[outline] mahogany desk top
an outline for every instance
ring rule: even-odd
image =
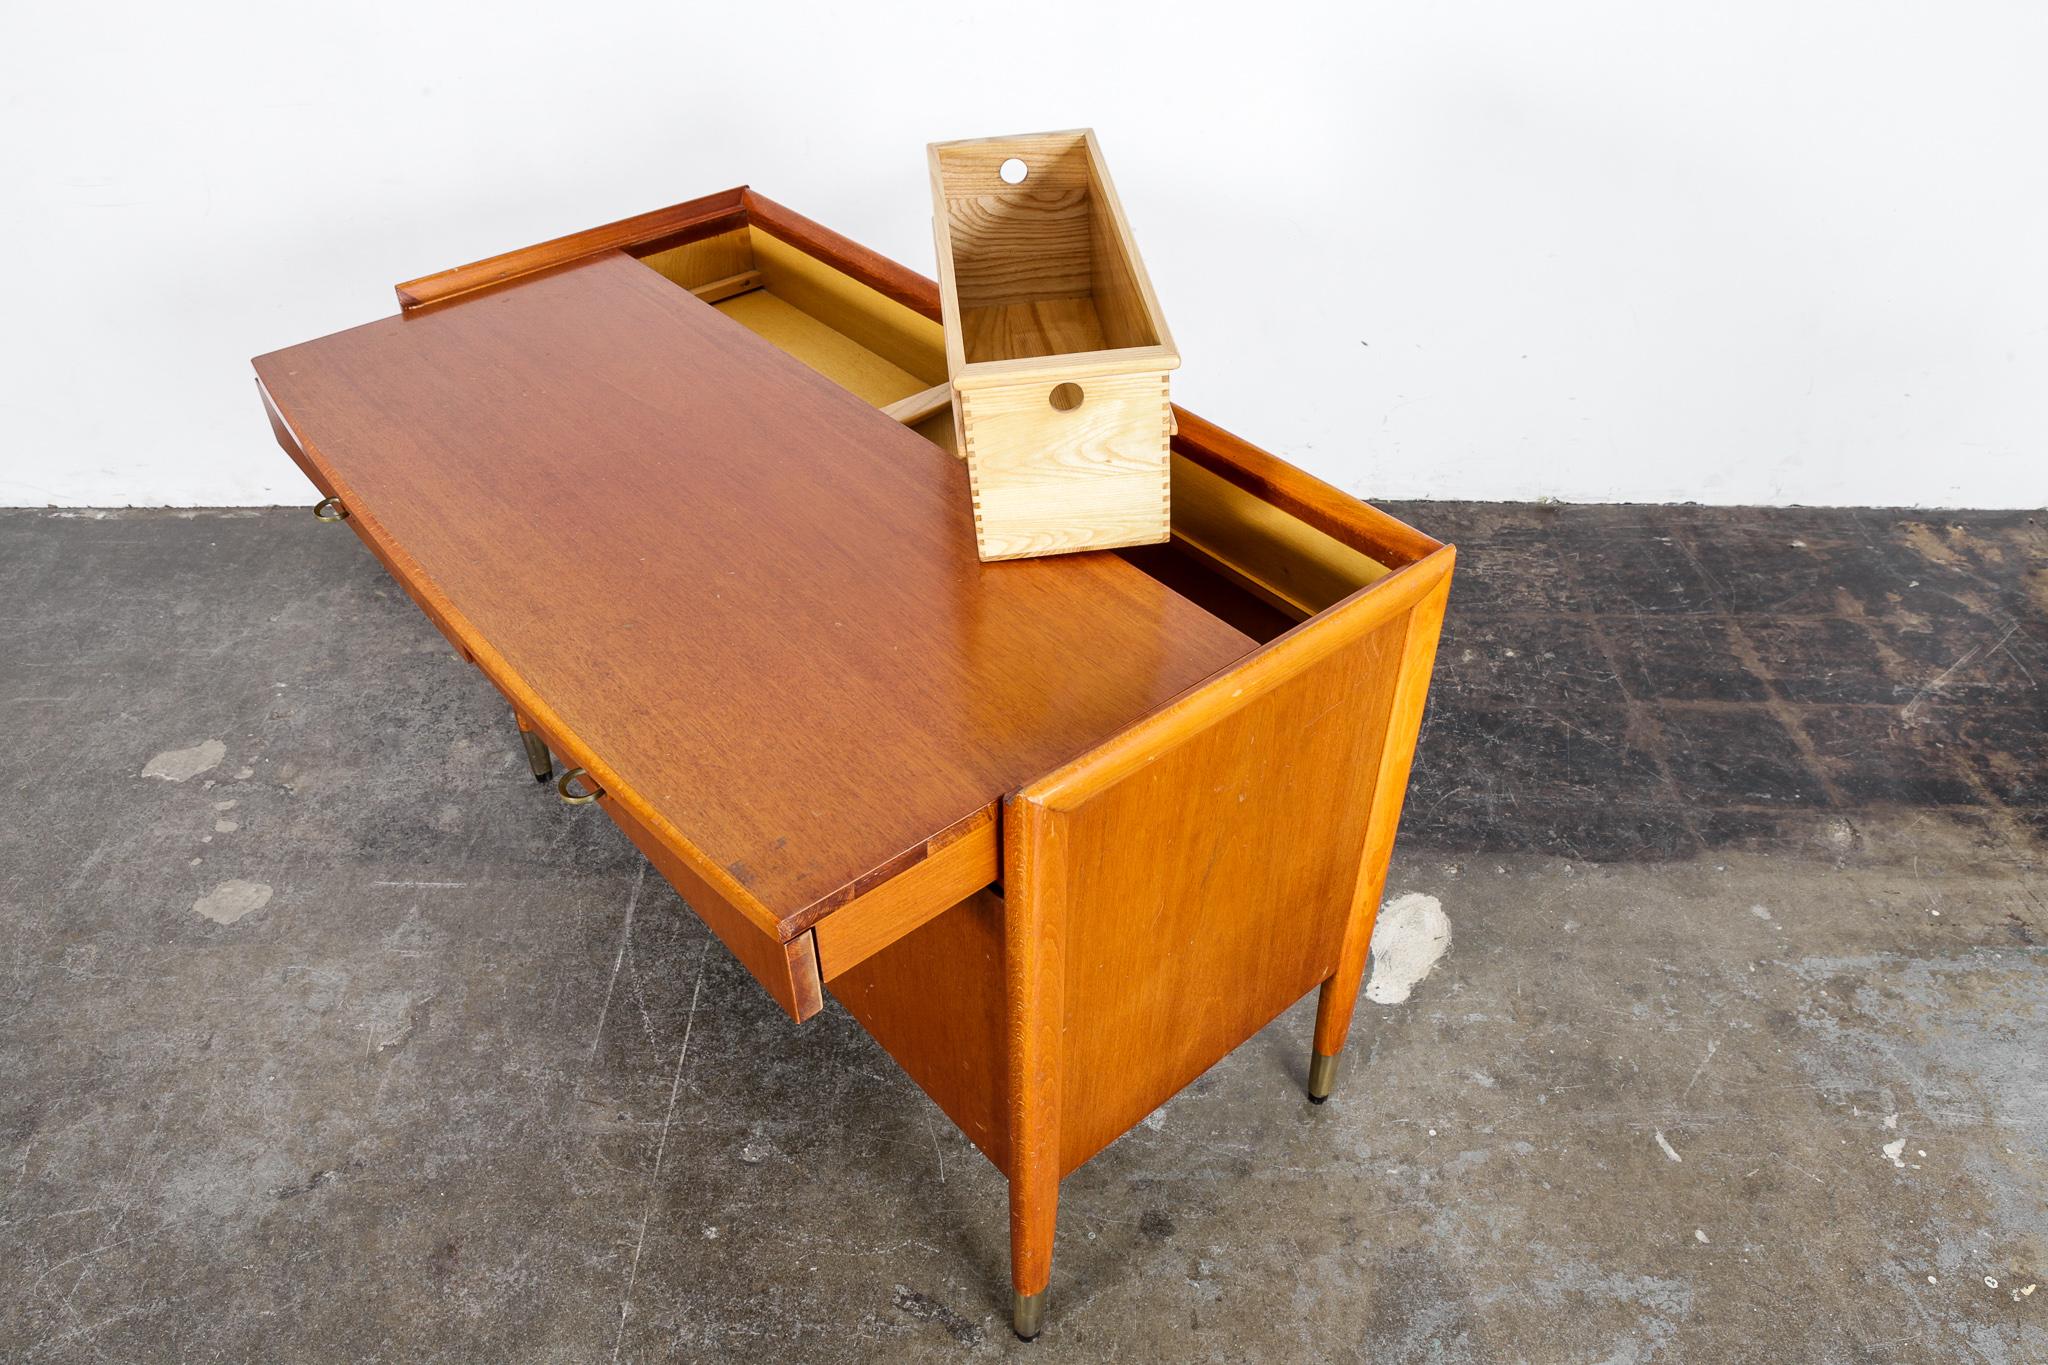
[[[616,251],[540,276],[261,356],[255,367],[282,417],[347,491],[350,508],[409,558],[407,577],[428,608],[525,686],[530,714],[580,738],[609,767],[604,786],[662,840],[730,874],[727,896],[771,935],[786,938],[950,833],[990,819],[1004,795],[1087,750],[1257,648],[1254,641],[1110,553],[988,564],[978,561],[963,464],[640,263]]]

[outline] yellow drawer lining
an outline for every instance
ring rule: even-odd
[[[760,287],[714,300],[713,305],[813,369],[881,408],[947,382],[941,325],[771,234],[750,225],[646,256],[641,261],[684,288],[698,290],[756,272]],[[1296,619],[1313,615],[1390,572],[1386,566],[1178,454],[1170,460],[1173,541],[1218,573]],[[915,423],[914,430],[957,455],[950,409]]]
[[[824,376],[876,406],[883,407],[927,389],[925,382],[786,300],[770,288],[760,288],[720,300],[712,306]]]

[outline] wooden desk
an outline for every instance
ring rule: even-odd
[[[1454,551],[1182,412],[1175,441],[1172,545],[988,565],[977,560],[965,471],[951,453],[935,286],[749,191],[739,189],[400,286],[401,315],[261,357],[254,363],[278,441],[457,648],[509,699],[541,778],[559,754],[610,815],[795,1020],[818,1012],[826,985],[1011,1180],[1017,1327],[1035,1335],[1044,1300],[1058,1180],[1319,984],[1311,1098],[1327,1096],[1357,991],[1424,698]]]

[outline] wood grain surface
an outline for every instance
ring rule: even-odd
[[[1058,843],[1061,883],[1047,889],[1005,879],[1014,904],[1056,899],[1064,916],[1066,1036],[1059,1146],[1061,1172],[1071,1170],[1335,972],[1369,851],[1383,869],[1387,846],[1367,848],[1382,801],[1397,809],[1401,790],[1380,780],[1411,619],[1419,602],[1436,604],[1452,561],[1444,557],[1412,566],[1274,642],[1246,664],[1028,788],[1010,803],[1005,818]]]
[[[1439,541],[1177,405],[1172,409],[1177,427],[1171,449],[1261,500],[1386,566],[1406,565],[1444,548]]]
[[[679,241],[742,225],[746,219],[743,188],[736,188],[572,234],[398,284],[395,289],[401,308],[410,311],[621,248],[666,239]]]
[[[819,975],[828,983],[926,922],[1000,880],[1001,857],[1000,834],[993,811],[985,821],[932,846],[923,860],[820,920],[815,929]]]
[[[1085,183],[1075,187],[1006,189],[1001,193],[948,197],[949,229],[963,310],[1020,301],[1084,297],[1091,292],[1093,278],[1088,190]],[[970,340],[968,359],[1001,358],[1005,351],[979,352]]]
[[[929,387],[922,379],[902,369],[768,289],[762,288],[716,301],[714,307],[831,380],[880,408],[923,392]]]
[[[1028,1296],[1048,1280],[1060,1180],[1322,982],[1331,1026],[1348,1022],[1363,953],[1350,957],[1383,881],[1454,552],[1447,548],[1391,574],[1276,639],[1248,660],[1021,791],[1005,805],[1005,1013],[1011,1087],[1006,1108],[1014,1289]]]
[[[826,988],[999,1170],[1009,1171],[1004,948],[1005,906],[999,895],[983,890],[831,979]]]
[[[1167,446],[1170,409],[1164,375],[1142,374],[1088,380],[1085,401],[1069,412],[1053,409],[1043,385],[1025,384],[960,393],[956,401],[972,491],[978,544],[984,560],[1021,558],[1086,549],[1164,542],[1169,536],[1169,464]]]
[[[784,939],[907,867],[1023,783],[1082,752],[1253,649],[1251,640],[1111,554],[985,566],[976,560],[965,469],[942,451],[628,256],[613,253],[259,358],[257,370],[323,489],[341,497],[361,533],[527,715],[579,746],[610,799],[766,932]]]
[[[1369,952],[1372,932],[1384,893],[1390,858],[1403,807],[1448,600],[1455,549],[1447,546],[1417,568],[1440,563],[1441,574],[1406,619],[1392,706],[1376,774],[1359,873],[1336,969],[1320,989],[1312,1048],[1313,1054],[1335,1057],[1346,1043]]]
[[[1168,539],[1168,374],[1179,362],[1094,136],[1082,131],[928,145],[948,375],[955,391],[956,444],[971,469],[980,557],[989,561],[1158,543]]]
[[[1172,607],[1142,593],[1121,599],[1155,627],[1119,638],[1161,641],[1192,619],[1218,656],[1205,680],[1194,649],[1100,681],[1136,694],[1177,670],[1190,680],[1028,776],[1002,807],[1003,891],[985,887],[997,851],[989,807],[978,807],[818,902],[841,908],[772,922],[775,940],[717,905],[713,925],[797,1018],[816,1012],[826,985],[1010,1180],[1013,1288],[1027,1296],[1047,1288],[1060,1179],[1318,983],[1314,1053],[1335,1055],[1348,1032],[1424,702],[1456,551],[1163,400],[1178,508],[1172,543],[1123,552],[1115,562],[1177,592]],[[659,218],[665,241],[632,247],[678,285],[724,295],[744,270],[838,339],[752,323],[824,374],[840,377],[846,338],[895,369],[867,395],[914,423],[933,395],[888,396],[936,369],[927,321],[945,313],[937,285],[750,191],[737,192],[747,220],[735,228],[720,198]],[[281,440],[430,614],[503,688],[504,660],[323,459],[297,453],[290,403],[271,414]],[[685,895],[717,899],[695,844],[678,863],[671,828],[652,834],[619,791],[600,798]],[[821,565],[780,497],[715,520],[728,548],[748,515],[778,528],[753,544],[786,553],[793,582],[811,582]],[[745,420],[721,410],[715,450],[663,448],[697,493],[724,486],[697,467],[725,468]],[[1112,202],[1090,220],[1094,297],[1131,296],[1136,280],[1099,270],[1122,220]],[[704,648],[725,661],[777,654],[749,613],[729,621],[722,605],[700,624],[715,637],[737,625],[741,641]],[[1082,185],[1091,170],[1068,141],[1038,148],[1050,180]],[[1130,355],[1101,350],[1063,358],[1089,384],[1127,372]],[[816,393],[759,427],[796,438],[821,399]],[[1036,363],[1029,358],[984,363],[981,386],[1014,385]],[[517,677],[506,695],[542,729],[561,723]],[[645,433],[624,420],[598,424],[608,461],[641,464],[611,437]],[[464,364],[503,365],[490,338],[456,337]],[[991,243],[1015,227],[1001,205],[973,225]],[[549,484],[546,461],[523,449],[510,474]],[[743,410],[781,397],[764,386],[716,397]],[[615,560],[642,546],[645,528],[629,518],[625,547],[594,537]],[[741,439],[748,469],[787,474],[785,465]],[[632,398],[664,408],[695,393],[649,393],[635,371]],[[1010,675],[998,697],[1012,708],[1032,697],[1026,678]],[[1126,333],[1136,309],[1096,313],[1103,332]],[[916,519],[883,488],[880,526]],[[574,496],[559,498],[562,524],[594,525]],[[943,445],[954,423],[930,417],[914,430]],[[1000,194],[992,166],[977,166],[976,195]],[[759,878],[711,867],[751,898]],[[615,621],[596,643],[608,660],[621,636]],[[1070,262],[1059,261],[1059,294],[1077,286]],[[918,754],[915,736],[897,734],[891,752]],[[802,765],[784,762],[775,779],[793,787]],[[460,473],[482,479],[485,462],[475,458]],[[1098,564],[1091,555],[1034,567]],[[605,290],[644,289],[607,275]],[[684,508],[647,509],[685,523]],[[951,582],[974,566],[949,560]]]
[[[1036,299],[985,306],[963,306],[962,325],[967,353],[971,356],[993,355],[1005,358],[1032,358],[1064,353],[1100,351],[1107,346],[1094,299],[1086,297]]]

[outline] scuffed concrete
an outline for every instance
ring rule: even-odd
[[[535,790],[504,707],[348,535],[294,512],[248,516],[0,513],[0,599],[34,647],[0,654],[0,716],[13,749],[0,851],[0,1358],[28,1360],[1547,1361],[2040,1361],[2048,1349],[2048,1216],[2048,898],[2040,867],[2043,643],[2039,538],[2023,521],[1885,523],[1872,514],[1657,512],[1653,533],[1619,538],[1610,512],[1407,508],[1417,525],[1472,534],[1390,893],[1439,899],[1458,940],[1398,1005],[1363,1001],[1338,1092],[1320,1109],[1301,1095],[1313,1001],[1304,1002],[1065,1182],[1047,1332],[1029,1347],[1008,1336],[1003,1182],[840,1010],[791,1026],[606,821]],[[1899,714],[1975,640],[1947,611],[1966,597],[2019,627],[1931,692],[1910,726]],[[220,760],[180,783],[142,778],[139,757],[189,746],[217,736]],[[275,888],[262,912],[215,924],[193,907],[234,881]]]
[[[1437,897],[1411,892],[1383,905],[1375,921],[1370,944],[1369,972],[1363,995],[1369,1001],[1381,1004],[1405,1003],[1413,990],[1450,948],[1453,929]]]
[[[183,782],[218,766],[225,754],[225,746],[220,740],[207,740],[192,746],[158,753],[143,768],[142,775],[174,782]]]
[[[265,883],[234,879],[222,883],[193,903],[194,912],[218,924],[227,925],[239,922],[242,918],[263,908],[271,899],[273,888]],[[234,827],[230,823],[228,831],[222,831],[223,822],[215,821],[215,832],[231,832]]]

